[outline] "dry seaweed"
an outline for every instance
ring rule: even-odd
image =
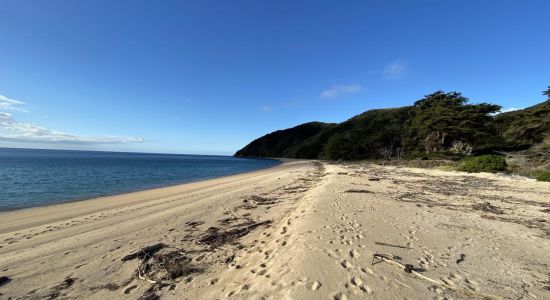
[[[247,199],[246,199],[242,202],[250,201],[257,205],[269,205],[278,203],[277,199],[273,198],[269,198],[257,196],[252,196]]]
[[[361,189],[351,189],[344,191],[347,193],[373,193],[375,192],[367,190]]]
[[[480,211],[488,212],[496,214],[504,214],[504,211],[500,208],[488,202],[483,202],[485,203],[477,203],[472,205],[472,208],[476,210],[482,210]]]
[[[188,232],[189,231],[194,231],[198,230],[198,226],[202,225],[206,222],[202,221],[191,221],[186,223],[186,224],[188,227],[186,228]]]
[[[125,261],[131,260],[137,258],[141,258],[145,256],[151,255],[155,253],[165,247],[166,247],[166,245],[162,243],[159,243],[152,245],[142,248],[135,252],[129,254],[125,256],[120,260]]]
[[[46,297],[48,298],[46,299],[55,299],[61,296],[61,290],[62,291],[72,286],[77,278],[67,277],[59,284],[52,287],[49,293]]]
[[[238,226],[234,228],[228,230],[224,230],[217,227],[210,227],[202,237],[198,241],[199,243],[208,245],[212,248],[217,248],[222,246],[226,244],[234,244],[236,240],[246,235],[256,228],[261,226],[265,226],[271,224],[271,221],[257,222],[259,223],[248,224],[244,226]]]

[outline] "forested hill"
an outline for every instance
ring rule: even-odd
[[[389,158],[398,155],[409,158],[424,157],[448,157],[487,153],[500,150],[521,150],[542,144],[550,144],[550,88],[543,93],[548,97],[547,101],[522,110],[499,114],[500,106],[487,103],[470,104],[468,99],[456,92],[447,93],[440,91],[426,96],[412,105],[399,108],[380,109],[370,110],[338,124],[332,124],[317,122],[306,123],[289,129],[281,130],[266,135],[255,140],[239,151],[234,155],[241,157],[273,157],[346,160]]]
[[[252,142],[244,148],[238,151],[234,156],[245,157],[296,157],[295,148],[299,148],[301,142],[320,133],[324,130],[335,126],[335,124],[316,122],[310,122],[292,128],[273,132],[257,139]]]

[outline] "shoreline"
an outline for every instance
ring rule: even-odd
[[[540,298],[550,298],[550,282],[546,267],[550,262],[550,224],[546,221],[550,212],[550,184],[505,178],[489,174],[467,174],[437,170],[389,167],[362,163],[339,164],[315,161],[287,161],[277,166],[257,171],[169,187],[58,205],[0,214],[0,277],[6,277],[0,285],[0,297],[26,298],[157,299],[320,299],[363,299],[370,296],[378,299],[479,298],[495,299],[520,297],[524,295]],[[374,254],[386,254],[381,261],[373,263]],[[412,265],[414,273],[404,272],[402,266]]]
[[[0,218],[3,214],[17,212],[21,211],[26,210],[36,209],[69,204],[79,202],[88,201],[92,201],[100,199],[121,196],[129,194],[133,194],[153,190],[159,190],[167,188],[175,187],[183,185],[191,184],[228,177],[251,173],[258,172],[282,166],[287,160],[283,159],[273,158],[265,158],[268,160],[278,161],[279,163],[275,165],[261,169],[243,172],[242,173],[230,174],[222,176],[203,179],[193,180],[185,182],[159,186],[158,187],[146,188],[134,190],[118,193],[112,194],[108,194],[100,196],[88,198],[78,198],[61,202],[28,207],[18,208],[6,210],[0,210]]]
[[[192,192],[195,189],[199,189],[205,186],[221,183],[231,180],[237,180],[241,177],[258,175],[275,169],[283,167],[290,162],[283,159],[270,159],[271,160],[277,160],[281,163],[263,169],[246,172],[207,179],[188,182],[160,187],[122,193],[98,197],[88,198],[59,203],[24,208],[12,210],[0,211],[1,224],[4,224],[12,218],[22,218],[18,215],[34,214],[39,215],[43,214],[64,212],[74,210],[75,215],[63,214],[62,218],[69,218],[84,214],[92,213],[107,209],[115,209],[127,205],[136,204],[152,200],[156,197],[168,197],[188,190]],[[0,234],[11,228],[9,227],[0,226]]]

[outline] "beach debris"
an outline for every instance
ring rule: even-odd
[[[229,256],[224,260],[224,263],[228,264],[234,262],[235,259],[235,255],[234,254]]]
[[[137,265],[137,274],[139,279],[146,281],[153,284],[156,284],[156,281],[152,280],[151,280],[147,278],[143,275],[142,274],[142,268],[140,264],[140,260],[138,258]],[[146,261],[148,260],[147,255],[144,257],[144,261]],[[145,270],[143,272],[144,274],[147,268],[145,266]]]
[[[156,292],[156,287],[154,286],[152,286],[142,295],[137,299],[140,300],[156,300],[160,299],[160,297]]]
[[[206,222],[202,221],[188,221],[190,222],[186,222],[187,227],[188,225],[187,231],[194,231],[198,230],[198,226],[202,225]]]
[[[275,198],[268,198],[254,195],[249,197],[248,198],[243,200],[244,203],[250,202],[256,205],[269,205],[278,203],[277,199]]]
[[[265,221],[249,224],[247,223],[234,226],[237,227],[227,230],[223,230],[217,227],[210,227],[206,232],[196,243],[209,245],[212,248],[217,248],[225,244],[233,244],[238,239],[246,235],[253,230],[261,226],[265,226],[270,225],[272,221],[268,220],[269,221]]]
[[[404,267],[404,271],[407,273],[412,273],[413,270],[414,272],[415,267],[414,269],[414,265],[410,264],[405,264]]]
[[[223,226],[228,226],[235,222],[239,220],[239,218],[235,217],[229,217],[218,221],[219,224]]]
[[[410,249],[409,245],[405,246],[400,245],[390,244],[388,243],[375,241],[375,244],[378,245],[393,247],[404,249]]]
[[[374,192],[372,191],[361,189],[350,189],[345,191],[347,193],[370,193],[374,194]]]
[[[457,265],[458,264],[464,261],[466,256],[465,254],[460,254],[460,256],[456,261]]]
[[[274,198],[268,198],[255,195],[253,195],[243,199],[243,204],[239,206],[235,207],[235,211],[239,209],[249,209],[247,210],[255,209],[260,205],[271,205],[279,203],[278,199]]]
[[[157,261],[159,266],[163,269],[166,275],[163,277],[166,279],[174,279],[191,274],[196,273],[202,272],[202,268],[196,267],[191,264],[191,259],[187,257],[185,251],[177,250],[157,255],[154,257]]]
[[[371,177],[367,179],[370,181],[378,181],[382,180],[378,177]]]
[[[105,290],[114,291],[118,290],[120,287],[121,289],[121,285],[113,283],[108,283],[99,286],[91,287],[90,290],[96,292],[94,291],[105,289]]]
[[[163,243],[159,243],[152,245],[141,248],[137,251],[127,255],[120,260],[124,261],[133,260],[131,259],[140,258],[149,255],[151,255],[165,247],[167,246]]]
[[[61,291],[67,289],[72,286],[75,282],[77,278],[67,277],[61,283],[52,287],[50,292],[49,293],[46,297],[48,297],[45,299],[55,299],[61,296]]]
[[[409,264],[403,264],[399,262],[400,258],[391,254],[385,253],[374,253],[373,256],[373,262],[375,258],[381,261],[387,262],[395,266],[402,268],[405,272],[413,274],[417,277],[424,280],[428,281],[434,284],[442,287],[470,297],[475,297],[483,299],[502,299],[496,296],[476,291],[468,290],[460,288],[439,280],[433,279],[422,274],[420,274],[420,269],[416,269],[413,265]]]
[[[401,257],[397,256],[387,253],[374,253],[373,256],[371,263],[371,265],[373,265],[382,261],[384,261],[384,259],[391,260],[401,260]]]
[[[154,252],[141,251],[143,255],[138,256],[136,274],[139,279],[153,284],[139,299],[159,299],[158,291],[166,286],[175,287],[175,280],[181,277],[203,272],[204,268],[193,264],[191,258],[187,256],[186,252],[182,249],[174,250],[169,250],[167,246],[159,250]]]
[[[496,214],[504,214],[504,211],[500,208],[488,202],[483,202],[485,203],[476,203],[472,205],[472,208],[476,210],[479,210]]]
[[[6,276],[1,276],[0,279],[0,287],[10,282],[11,280],[12,279]]]

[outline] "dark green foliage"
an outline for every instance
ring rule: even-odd
[[[547,172],[544,172],[538,175],[536,179],[539,181],[541,181],[550,182],[550,171],[545,171]]]
[[[483,155],[481,156],[471,157],[463,159],[460,164],[458,168],[459,171],[472,172],[488,172],[493,173],[497,172],[506,171],[507,166],[505,158],[503,156],[493,155]]]
[[[277,131],[257,139],[235,154],[237,156],[260,157],[279,157],[335,160],[385,159],[395,159],[398,152],[406,158],[449,159],[456,160],[469,155],[491,154],[496,150],[506,150],[525,149],[543,142],[546,137],[550,141],[550,100],[523,110],[495,115],[501,106],[486,103],[470,104],[467,98],[456,92],[446,93],[439,90],[415,102],[413,106],[389,109],[380,109],[370,110],[339,124],[330,124],[315,122],[308,123],[284,130]],[[550,97],[550,88],[543,93]]]
[[[423,148],[426,153],[431,153],[438,152],[445,149],[449,149],[455,142],[462,142],[474,146],[475,149],[484,148],[487,142],[497,135],[497,128],[493,125],[491,115],[499,110],[501,106],[483,103],[473,105],[467,104],[468,99],[456,92],[446,93],[439,91],[432,94],[428,95],[423,99],[415,102],[407,128],[407,144],[412,148]]]
[[[370,110],[330,129],[330,135],[326,138],[326,142],[319,157],[325,159],[343,159],[348,160],[374,158],[382,157],[380,153],[383,148],[391,149],[392,152],[396,152],[398,147],[402,147],[401,141],[404,130],[405,122],[410,111],[410,107],[401,107],[403,108]]]
[[[259,138],[255,140],[245,147],[237,152],[234,156],[241,157],[294,157],[294,155],[287,154],[290,152],[290,148],[304,140],[319,133],[323,130],[335,126],[332,124],[317,122],[310,122],[289,129],[276,131]]]
[[[550,133],[550,100],[525,109],[501,114],[496,116],[494,121],[507,146],[519,149],[525,149],[535,144],[541,143]]]

